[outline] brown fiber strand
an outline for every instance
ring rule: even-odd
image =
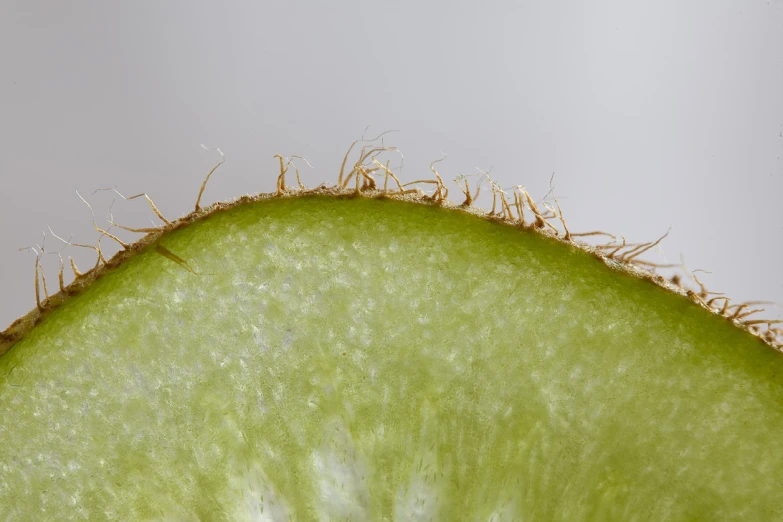
[[[225,161],[225,157],[219,147],[215,150],[221,155],[221,159],[209,172],[205,178],[200,188],[195,205],[195,212],[199,212],[201,208],[200,204],[201,198],[205,190],[207,184],[209,180],[212,175]],[[212,150],[203,145],[201,146],[206,150]]]

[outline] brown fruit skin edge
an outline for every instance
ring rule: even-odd
[[[152,209],[166,224],[156,229],[126,229],[147,234],[133,244],[126,244],[95,225],[98,231],[119,242],[124,247],[109,260],[104,260],[98,246],[98,263],[88,271],[80,274],[74,267],[75,279],[67,286],[62,286],[63,264],[59,273],[61,291],[42,300],[39,297],[38,275],[40,270],[39,258],[36,259],[36,291],[37,307],[11,324],[0,336],[0,357],[67,299],[84,291],[95,281],[137,254],[155,245],[166,234],[217,213],[226,211],[238,206],[275,198],[293,198],[307,196],[328,196],[338,198],[366,197],[376,199],[394,199],[418,204],[431,205],[466,212],[488,220],[519,228],[532,229],[536,232],[578,248],[597,257],[610,268],[651,282],[667,290],[685,297],[698,305],[724,317],[738,327],[761,339],[774,350],[783,351],[783,329],[771,327],[781,321],[746,318],[755,311],[742,312],[750,303],[729,306],[729,298],[721,297],[708,299],[710,294],[701,282],[691,275],[702,288],[699,293],[681,286],[681,276],[677,275],[668,280],[654,271],[656,264],[639,260],[638,256],[659,243],[662,238],[654,242],[639,244],[612,244],[596,246],[572,239],[577,236],[600,235],[614,236],[602,232],[570,233],[556,199],[557,210],[547,207],[547,213],[541,213],[523,186],[515,187],[514,204],[509,204],[504,191],[488,177],[493,194],[493,209],[489,211],[471,206],[478,193],[471,195],[467,180],[454,179],[466,198],[461,205],[447,199],[448,192],[438,171],[429,165],[437,179],[414,181],[403,185],[389,169],[378,162],[372,154],[393,149],[380,147],[366,152],[363,147],[360,159],[347,177],[343,176],[345,161],[336,185],[308,189],[301,183],[297,169],[298,191],[285,186],[285,175],[292,161],[285,164],[280,154],[280,170],[276,192],[243,196],[230,202],[218,202],[202,209],[199,203],[207,182],[222,161],[210,171],[201,187],[194,211],[172,222],[162,217],[148,196]],[[436,189],[433,195],[427,195],[419,188],[407,189],[412,184],[435,184]],[[384,189],[378,189],[371,174],[380,170],[385,171]],[[525,205],[536,220],[527,224],[524,213]],[[397,191],[388,190],[388,183],[390,175],[399,187]],[[566,232],[562,233],[549,221],[558,218]],[[363,164],[369,157],[377,167]],[[348,185],[354,176],[356,187],[350,189]],[[724,301],[721,308],[714,303],[719,300]],[[176,256],[159,250],[166,257]],[[762,332],[760,326],[766,324],[767,330]],[[630,248],[625,253],[620,253],[623,248]],[[518,210],[515,217],[512,209]]]

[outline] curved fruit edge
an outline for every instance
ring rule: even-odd
[[[4,354],[55,309],[69,298],[82,292],[98,279],[148,247],[155,244],[166,234],[217,213],[229,210],[237,206],[275,198],[293,198],[307,196],[328,196],[340,198],[366,197],[374,199],[393,199],[466,212],[488,220],[520,228],[529,229],[594,255],[610,268],[652,282],[665,289],[690,299],[694,303],[728,320],[736,326],[759,338],[775,350],[783,351],[783,329],[771,327],[778,322],[761,319],[747,319],[754,310],[745,310],[750,303],[729,306],[730,300],[724,296],[714,297],[693,274],[687,273],[701,288],[700,292],[685,288],[679,273],[668,279],[655,271],[656,264],[636,259],[639,255],[661,241],[641,244],[612,244],[594,246],[573,237],[600,234],[615,237],[604,233],[571,234],[568,230],[558,203],[557,210],[547,206],[547,212],[541,213],[522,186],[515,187],[513,204],[508,204],[507,194],[488,178],[493,192],[493,207],[491,211],[475,207],[467,181],[462,185],[464,178],[455,180],[467,199],[461,205],[447,199],[448,192],[438,172],[430,166],[437,179],[425,180],[402,184],[386,168],[386,182],[391,174],[400,189],[396,192],[377,188],[371,174],[380,168],[367,169],[361,164],[366,158],[362,150],[362,159],[346,178],[341,170],[337,185],[328,186],[324,184],[312,189],[305,188],[299,181],[299,189],[288,188],[285,184],[285,174],[292,161],[285,166],[281,155],[281,169],[276,192],[244,196],[228,202],[218,202],[203,208],[196,204],[196,210],[156,229],[143,229],[147,234],[134,243],[126,245],[108,260],[104,260],[98,248],[98,261],[92,269],[79,275],[67,286],[62,285],[62,264],[60,274],[60,291],[42,300],[38,298],[38,279],[39,263],[36,259],[36,285],[37,307],[14,322],[0,334],[0,357]],[[433,195],[427,195],[420,188],[408,189],[404,187],[420,183],[433,184],[437,187]],[[525,221],[524,207],[534,214],[535,221],[529,223]],[[551,219],[559,219],[565,232],[561,232],[551,223]],[[347,187],[355,173],[356,188]],[[200,197],[213,168],[201,188]],[[629,249],[623,254],[619,253],[625,248]],[[373,161],[383,169],[373,156]],[[518,210],[515,217],[512,209]],[[153,210],[158,211],[150,201]]]

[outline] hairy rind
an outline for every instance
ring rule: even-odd
[[[294,198],[306,196],[329,196],[337,198],[350,198],[359,197],[375,199],[387,198],[425,205],[431,205],[472,214],[481,218],[515,227],[522,227],[583,250],[599,258],[610,268],[635,277],[649,281],[669,291],[690,299],[695,304],[721,316],[720,310],[708,305],[698,294],[666,279],[655,271],[633,262],[615,258],[602,250],[584,242],[564,237],[553,227],[536,226],[536,222],[525,224],[508,212],[492,213],[480,208],[443,199],[438,200],[419,191],[412,191],[402,194],[382,190],[366,188],[362,190],[323,184],[313,189],[289,190],[253,195],[246,195],[232,201],[215,203],[207,207],[202,207],[174,221],[169,222],[118,252],[104,264],[100,264],[76,278],[62,291],[48,297],[29,313],[13,322],[6,330],[0,333],[0,357],[7,352],[51,312],[62,304],[71,296],[81,293],[103,275],[115,269],[137,254],[156,244],[169,233],[219,212],[223,212],[238,206],[275,198]],[[759,338],[773,349],[783,352],[783,336],[751,328],[742,319],[726,317],[735,326]],[[681,278],[676,277],[672,280],[676,282]]]

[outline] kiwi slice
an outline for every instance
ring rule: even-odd
[[[276,192],[203,208],[150,234],[65,287],[3,333],[0,346],[0,517],[4,520],[509,520],[770,520],[783,518],[783,358],[775,348],[779,335],[770,322],[743,317],[744,309],[710,301],[706,292],[685,292],[631,262],[650,245],[590,249],[554,227],[521,188],[512,198],[497,190],[492,213],[472,208],[469,186],[463,206],[449,202],[437,170],[433,196],[417,193],[371,163],[341,177],[337,186],[293,191],[286,186],[283,161]]]

